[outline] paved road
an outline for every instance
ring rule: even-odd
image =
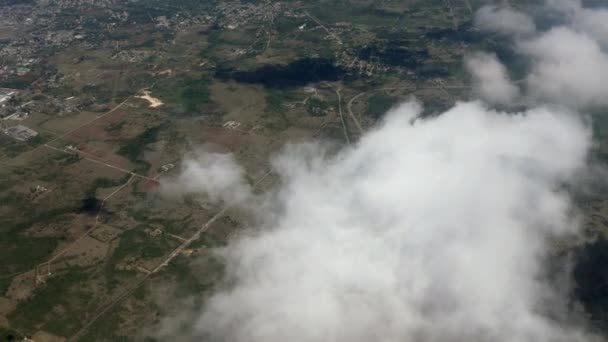
[[[89,320],[73,335],[67,340],[68,342],[72,341],[76,341],[87,331],[89,327],[118,303],[132,293],[148,279],[154,274],[162,269],[166,266],[194,241],[200,237],[202,233],[209,229],[211,225],[224,215],[226,211],[230,209],[235,204],[229,203],[224,206],[221,210],[212,217],[195,232],[191,237],[187,239],[173,251],[156,267],[131,284],[131,286],[127,287],[124,292],[120,294],[112,301],[98,311],[98,313]],[[268,171],[254,183],[253,187],[256,187],[270,175],[273,171]]]
[[[359,98],[365,95],[370,93],[382,91],[386,91],[402,89],[409,89],[416,90],[419,88],[413,87],[386,87],[384,88],[380,88],[362,92],[358,94],[351,98],[347,104],[347,110],[351,118],[357,127],[360,133],[363,134],[364,131],[359,121],[354,113],[353,114],[352,107],[353,103]]]
[[[43,275],[40,269],[46,266],[47,270],[46,274],[47,276],[51,274],[51,266],[53,262],[66,253],[71,249],[79,242],[86,237],[93,231],[98,227],[99,219],[101,212],[106,201],[124,188],[130,183],[134,176],[135,175],[131,175],[131,177],[122,185],[110,194],[103,199],[100,205],[99,210],[95,218],[95,221],[91,228],[86,231],[79,237],[59,252],[53,256],[48,260],[40,264],[36,268],[36,280],[40,279]]]
[[[474,12],[469,0],[463,0],[465,4],[465,5],[469,11],[469,12],[472,16],[474,13]]]
[[[234,205],[230,202],[204,224],[189,238],[181,238],[184,241],[174,250],[156,267],[148,273],[145,274],[135,281],[113,300],[100,309],[97,314],[85,323],[80,330],[70,337],[67,341],[77,341],[88,329],[93,324],[123,299],[127,297],[155,273],[160,271],[166,266],[193,242],[201,236],[201,234],[208,230],[212,224],[225,214],[225,212]],[[365,132],[358,120],[352,111],[352,105],[355,100],[369,93],[380,91],[403,89],[410,89],[414,91],[426,89],[438,89],[438,87],[421,88],[411,87],[386,87],[367,91],[358,94],[349,100],[347,107],[349,115],[361,133]],[[346,127],[342,110],[340,88],[334,90],[338,98],[338,105],[339,112],[344,128]],[[272,173],[272,171],[268,171],[259,179],[252,186],[256,187]],[[453,87],[443,87],[450,89],[462,88],[470,88],[457,86]],[[350,142],[347,132],[345,131],[347,141]],[[315,135],[322,131],[321,126]]]
[[[71,150],[74,152],[69,152],[63,149],[57,148],[48,144],[44,144],[43,146],[56,151],[72,155],[76,154],[80,155],[85,159],[103,166],[114,169],[133,176],[144,179],[152,181],[156,181],[156,178],[151,178],[119,167],[99,160],[91,157],[91,155],[85,152],[75,149]]]
[[[346,142],[350,145],[351,143],[350,138],[348,134],[348,131],[345,119],[342,110],[342,101],[340,92],[340,88],[334,89],[337,96],[338,102],[339,115],[341,122],[343,130],[343,133],[345,137]]]
[[[100,119],[112,113],[121,107],[128,101],[133,98],[133,95],[132,95],[128,97],[123,101],[108,111],[103,114],[98,116],[91,120],[65,133],[60,135],[49,141],[46,145],[50,144],[53,142],[65,137],[86,126],[91,124]],[[147,88],[142,88],[142,89],[138,91],[138,93],[144,89],[146,89]]]
[[[375,92],[397,90],[410,90],[409,94],[413,93],[417,91],[426,90],[440,90],[444,92],[451,97],[452,95],[447,92],[447,89],[470,89],[470,86],[446,86],[426,87],[404,86],[399,86],[397,87],[389,87],[374,89],[362,92],[354,96],[348,101],[347,106],[347,110],[351,118],[357,127],[361,134],[364,130],[361,125],[355,114],[353,113],[352,108],[353,103],[358,99],[363,96]]]
[[[326,26],[313,16],[307,11],[304,10],[303,13],[306,15],[324,30],[326,31],[326,33],[336,40],[338,44],[343,45],[343,43],[339,37],[328,29]]]

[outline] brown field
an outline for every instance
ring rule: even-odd
[[[252,126],[256,124],[259,119],[259,113],[263,111],[266,105],[265,97],[265,93],[261,87],[257,86],[245,86],[232,82],[228,83],[220,82],[214,82],[210,89],[212,98],[219,106],[221,111],[227,113],[221,118],[225,121],[234,120],[240,123]]]
[[[40,125],[41,128],[47,130],[60,134],[64,134],[73,130],[93,120],[97,117],[95,113],[82,112],[77,114],[71,115],[61,116],[57,116],[51,119],[46,121]]]
[[[106,257],[109,250],[108,244],[100,241],[89,236],[87,236],[82,239],[72,248],[65,253],[64,257],[71,260],[71,264],[75,265],[84,266],[92,265]]]
[[[98,224],[98,227],[90,233],[91,237],[96,239],[101,242],[107,243],[113,240],[121,234],[122,230],[108,225],[102,224]]]
[[[32,335],[32,340],[36,341],[37,342],[63,342],[67,340],[63,337],[56,336],[47,332],[43,331],[39,331]]]

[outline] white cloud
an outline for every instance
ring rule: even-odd
[[[475,23],[476,27],[483,31],[495,33],[499,33],[509,35],[528,35],[533,33],[537,30],[534,21],[527,15],[523,13],[515,11],[509,8],[487,5],[480,8],[475,14]]]
[[[251,188],[243,178],[244,171],[235,161],[231,154],[226,154],[212,153],[203,151],[191,157],[184,160],[182,167],[182,171],[178,177],[171,179],[164,179],[161,184],[163,192],[169,194],[181,194],[185,193],[196,194],[203,194],[207,195],[207,200],[214,203],[222,202],[231,203],[241,203],[251,196]]]
[[[531,96],[536,100],[567,105],[576,107],[608,105],[608,55],[603,52],[598,43],[587,34],[564,27],[557,27],[534,38],[519,43],[519,50],[532,58],[532,69],[527,79],[528,90]]]
[[[408,102],[388,114],[384,122],[354,145],[332,154],[319,143],[291,145],[273,161],[274,170],[282,180],[276,192],[252,200],[250,187],[243,179],[243,172],[229,156],[206,155],[184,163],[184,173],[168,189],[206,193],[211,199],[243,205],[262,223],[218,253],[226,263],[226,275],[231,287],[216,291],[199,312],[189,312],[184,316],[194,320],[193,329],[179,332],[184,320],[179,316],[163,321],[161,335],[165,338],[239,342],[404,341],[431,342],[580,342],[589,340],[588,334],[573,323],[563,296],[543,276],[548,240],[578,233],[580,226],[570,215],[572,207],[563,185],[576,182],[585,166],[592,136],[579,114],[562,109],[608,105],[608,56],[603,50],[606,29],[605,10],[583,9],[579,1],[549,0],[548,7],[568,16],[567,25],[538,33],[530,16],[509,9],[485,6],[476,13],[476,24],[482,30],[515,36],[517,52],[530,58],[530,72],[520,93],[495,55],[480,53],[470,55],[464,63],[473,77],[475,95],[491,105],[508,105],[524,99],[532,109],[520,114],[494,112],[480,102],[460,103],[437,118],[417,119],[421,109],[417,103]]]
[[[583,7],[580,0],[547,0],[548,9],[557,11],[566,16],[570,26],[578,31],[585,32],[596,40],[599,44],[605,48],[608,48],[608,10],[599,8],[591,9]]]
[[[475,22],[478,28],[484,31],[501,33],[515,36],[519,52],[531,58],[531,70],[527,78],[526,98],[531,105],[542,103],[554,103],[577,108],[608,105],[608,66],[608,10],[584,8],[579,0],[547,0],[545,10],[555,12],[564,17],[564,26],[555,27],[545,32],[536,32],[534,22],[530,16],[505,7],[485,6],[478,10],[475,17]],[[469,60],[467,67],[473,75],[478,96],[492,104],[503,104],[511,102],[516,93],[513,84],[502,74],[507,74],[498,62],[486,57]]]
[[[576,16],[574,22],[574,27],[579,29],[587,33],[596,39],[604,48],[608,48],[608,10],[604,9],[600,10],[594,10],[582,9]]]
[[[459,104],[436,119],[415,120],[421,109],[417,103],[406,103],[389,113],[385,122],[354,146],[329,157],[318,144],[292,145],[273,162],[283,181],[274,198],[276,211],[259,213],[264,220],[256,235],[235,240],[222,253],[228,278],[234,280],[234,287],[213,294],[195,325],[196,336],[212,340],[237,342],[406,341],[433,342],[454,341],[575,342],[585,340],[581,330],[547,318],[545,310],[553,300],[551,288],[540,275],[547,237],[576,232],[578,225],[567,217],[570,202],[560,185],[570,182],[584,165],[590,132],[576,115],[542,108],[516,115],[493,112],[477,102]]]
[[[519,90],[511,81],[508,76],[506,68],[498,60],[495,55],[484,53],[477,53],[466,58],[465,63],[466,67],[473,77],[473,89],[478,97],[492,104],[508,105],[514,103],[519,96]]]
[[[572,15],[582,7],[582,4],[580,0],[546,0],[546,5],[549,10],[561,12],[559,13],[563,14]]]

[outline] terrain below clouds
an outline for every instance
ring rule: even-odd
[[[565,310],[551,285],[538,278],[548,248],[547,239],[577,233],[578,225],[567,217],[571,205],[567,195],[557,188],[574,180],[579,169],[584,168],[590,141],[589,130],[576,114],[541,108],[518,114],[498,113],[477,102],[462,103],[433,119],[416,119],[422,109],[412,101],[393,110],[379,127],[369,132],[358,144],[329,157],[320,144],[290,146],[274,160],[274,168],[283,181],[272,198],[278,204],[262,207],[256,214],[267,218],[254,234],[237,239],[219,253],[227,262],[227,278],[235,280],[232,286],[213,295],[199,315],[192,335],[227,341],[393,341],[414,339],[418,341],[585,341],[585,333],[569,323],[549,318]]]

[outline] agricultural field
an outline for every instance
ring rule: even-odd
[[[13,45],[24,55],[0,56],[1,65],[14,65],[18,74],[0,75],[0,87],[18,92],[4,110],[13,110],[0,120],[3,129],[21,124],[39,133],[25,142],[0,134],[0,341],[12,341],[27,337],[37,341],[159,341],[159,321],[188,305],[203,305],[209,293],[224,282],[223,266],[214,251],[248,226],[249,216],[226,203],[209,203],[196,195],[174,198],[161,191],[161,183],[181,173],[183,157],[201,150],[232,153],[245,170],[247,180],[259,193],[269,190],[279,181],[269,172],[271,159],[288,144],[319,138],[340,147],[353,144],[398,104],[415,96],[425,106],[424,115],[432,116],[473,95],[462,57],[478,47],[492,50],[514,71],[521,62],[501,49],[501,38],[479,32],[472,24],[474,12],[486,1],[426,0],[318,0],[284,1],[181,0],[29,1],[0,1],[0,43]],[[608,204],[599,197],[585,197],[591,227],[608,233]],[[597,155],[603,159],[608,140],[603,121],[598,123]],[[510,1],[517,8],[534,8],[534,1]]]

